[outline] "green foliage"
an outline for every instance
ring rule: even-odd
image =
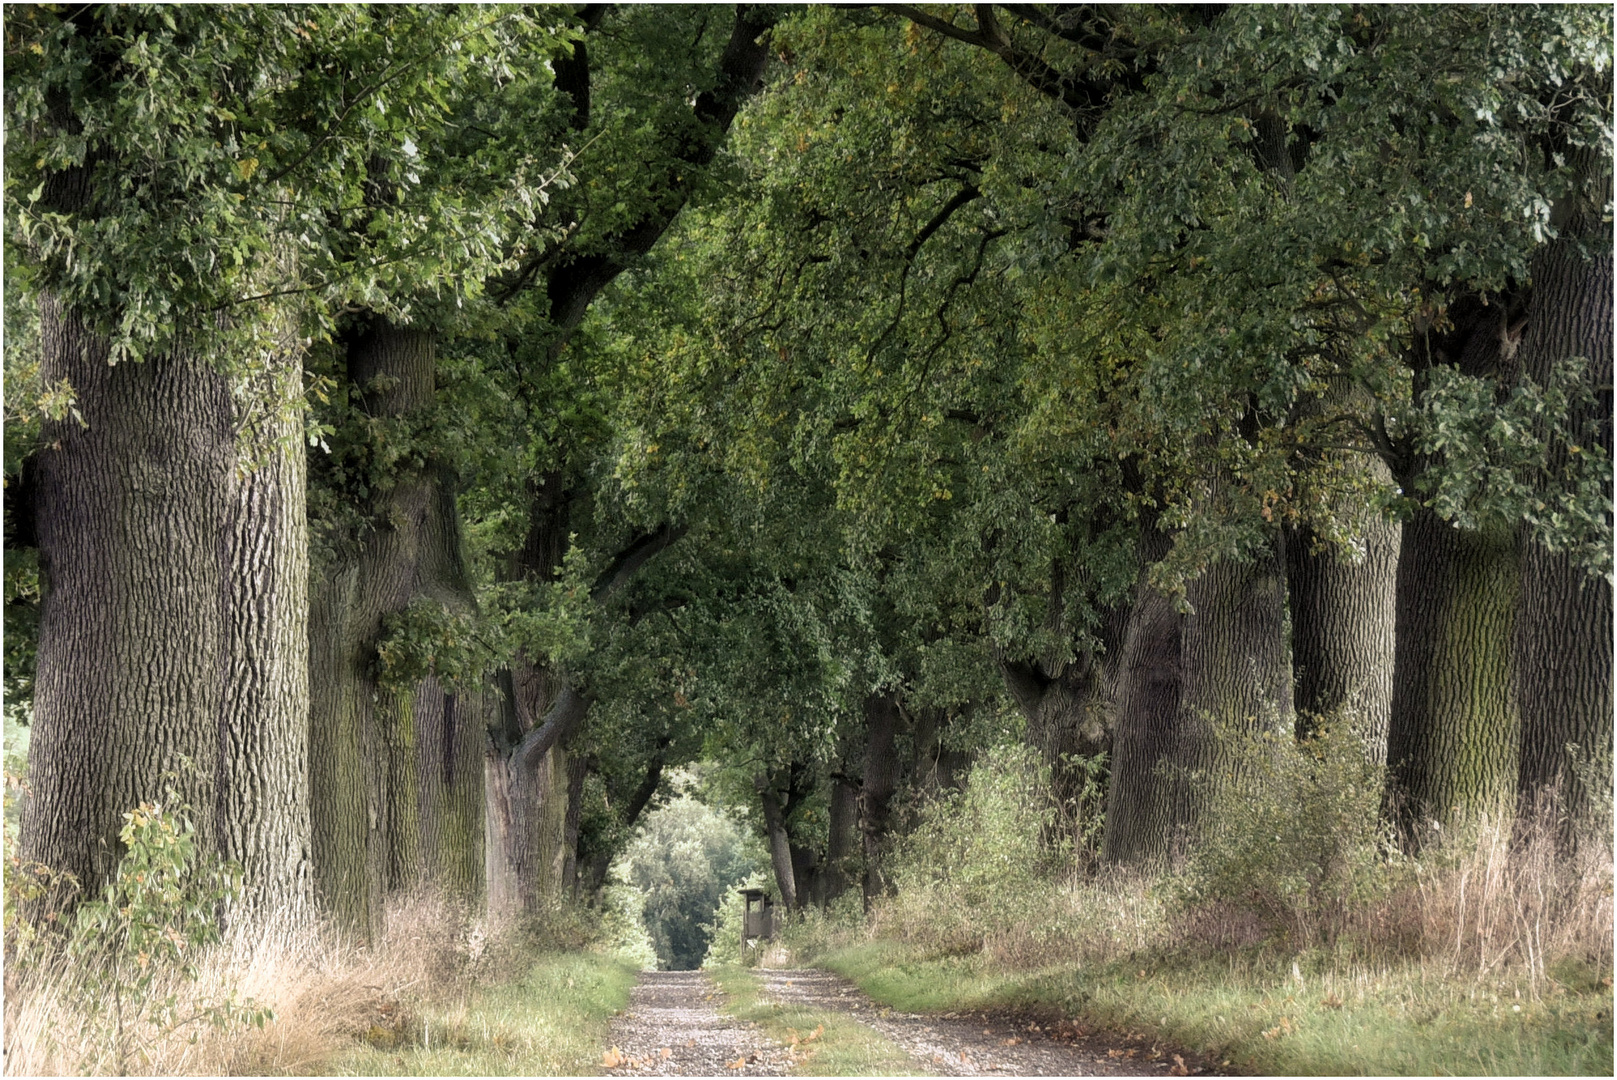
[[[577,547],[570,547],[556,581],[498,583],[483,591],[487,614],[453,607],[429,596],[417,598],[401,611],[385,614],[376,648],[377,675],[381,684],[408,689],[431,675],[450,688],[469,688],[519,650],[529,657],[565,667],[582,659],[589,653],[591,625],[596,612],[589,595],[586,561]]]
[[[1448,367],[1435,368],[1415,412],[1404,420],[1422,453],[1440,454],[1447,467],[1420,480],[1419,488],[1438,515],[1462,528],[1477,529],[1526,522],[1536,542],[1553,551],[1566,551],[1593,576],[1611,576],[1612,464],[1593,430],[1571,430],[1568,420],[1593,403],[1595,391],[1588,383],[1586,359],[1570,357],[1559,360],[1544,387],[1525,377],[1503,398],[1491,381],[1465,376]],[[1564,447],[1557,462],[1552,447]]]
[[[617,958],[639,970],[655,970],[659,965],[659,958],[645,921],[646,894],[631,885],[620,882],[610,882],[602,888],[599,896],[598,931],[601,940]]]
[[[1363,743],[1345,722],[1324,726],[1310,737],[1298,741],[1288,733],[1219,731],[1213,737],[1220,743],[1219,756],[1232,777],[1211,805],[1178,887],[1182,902],[1190,907],[1211,902],[1253,913],[1267,926],[1295,941],[1334,940],[1353,914],[1387,892],[1396,876],[1387,861],[1397,853],[1380,813],[1384,770],[1369,759]]]
[[[712,928],[710,920],[722,896],[765,862],[756,840],[734,819],[686,794],[651,812],[619,861],[616,872],[645,896],[642,918],[654,944],[660,966],[668,970],[698,968],[707,952]]]
[[[298,5],[263,9],[124,7],[66,12],[46,7],[19,9],[6,19],[8,128],[6,193],[12,241],[29,252],[32,287],[49,289],[111,339],[114,357],[140,358],[210,333],[250,348],[274,297],[312,299],[317,319],[348,302],[359,302],[407,321],[423,295],[454,300],[478,294],[486,274],[508,262],[505,234],[535,221],[559,162],[536,162],[513,143],[473,135],[468,98],[488,114],[507,107],[525,49],[555,49],[567,34],[519,9],[403,7],[382,10]],[[225,309],[237,316],[227,323],[212,317]]]
[[[923,807],[914,830],[899,839],[891,864],[897,895],[877,908],[878,923],[899,936],[948,954],[977,952],[999,931],[1041,919],[1055,876],[1069,864],[1068,833],[1053,843],[1057,811],[1050,793],[1048,768],[1031,747],[1005,744],[992,748],[975,763],[963,790],[944,793]]]
[[[945,889],[967,910],[987,913],[1000,897],[1026,889],[1063,863],[1063,852],[1049,850],[1044,840],[1057,812],[1050,804],[1048,770],[1032,747],[1008,745],[991,748],[973,767],[964,789],[939,795],[923,812],[921,823],[900,842],[893,871],[900,893],[910,889]]]

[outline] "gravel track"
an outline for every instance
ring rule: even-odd
[[[845,1014],[875,1029],[915,1058],[914,1073],[955,1076],[1184,1076],[1210,1073],[1204,1062],[1150,1044],[1092,1031],[1070,1020],[1017,1013],[904,1014],[876,1005],[848,980],[820,970],[757,968],[765,999]],[[613,1022],[611,1040],[622,1059],[606,1073],[621,1076],[709,1076],[786,1075],[796,1059],[790,1049],[780,1046],[756,1025],[719,1013],[722,993],[702,972],[647,972],[643,972],[627,1011]]]
[[[722,995],[717,987],[700,971],[644,971],[632,993],[628,1010],[611,1023],[611,1043],[626,1061],[605,1071],[612,1076],[784,1076],[793,1059],[788,1049],[779,1046],[754,1025],[717,1012]]]

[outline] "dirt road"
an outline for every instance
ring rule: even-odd
[[[1042,1020],[1024,1015],[974,1013],[934,1015],[902,1014],[876,1005],[850,982],[828,972],[798,969],[757,969],[765,997],[787,1004],[843,1013],[878,1031],[914,1058],[913,1073],[955,1076],[1180,1076],[1206,1074],[1205,1064],[1164,1049],[1091,1031],[1069,1020]],[[617,1075],[784,1075],[795,1061],[790,1050],[774,1043],[762,1030],[718,1013],[718,989],[698,972],[646,972],[635,991],[629,1011],[613,1025],[613,1040],[625,1060],[608,1072]]]

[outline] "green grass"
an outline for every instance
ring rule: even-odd
[[[1270,1074],[1322,1075],[1371,1074],[1612,1075],[1612,994],[1609,985],[1568,975],[1566,984],[1540,985],[1536,1001],[1523,982],[1444,977],[1417,965],[1379,971],[1332,964],[1324,957],[1279,959],[1271,952],[1207,959],[1137,960],[1083,968],[1058,965],[1032,971],[997,971],[981,957],[927,957],[899,943],[881,942],[847,948],[821,957],[819,964],[855,981],[875,1000],[905,1012],[1017,1007],[1054,1008],[1107,1028],[1150,1035],[1240,1069]]]
[[[637,973],[628,965],[600,954],[575,952],[544,955],[516,982],[473,989],[460,999],[415,1004],[395,1036],[377,1030],[367,1046],[358,1047],[331,1064],[330,1075],[397,1075],[410,1076],[575,1075],[600,1073],[610,1017],[626,1007]]]
[[[726,995],[725,1011],[740,1019],[759,1023],[770,1036],[787,1045],[794,1033],[801,1039],[823,1025],[823,1034],[807,1043],[799,1043],[802,1055],[792,1074],[807,1076],[875,1076],[912,1075],[917,1071],[915,1059],[881,1034],[844,1013],[787,1005],[761,999],[759,979],[747,969],[734,965],[726,965],[709,971]]]

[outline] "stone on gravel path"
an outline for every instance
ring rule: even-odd
[[[624,1061],[606,1070],[609,1076],[783,1076],[791,1066],[792,1055],[753,1025],[719,1013],[720,990],[700,971],[644,971],[632,992],[628,1010],[611,1023],[611,1042]]]

